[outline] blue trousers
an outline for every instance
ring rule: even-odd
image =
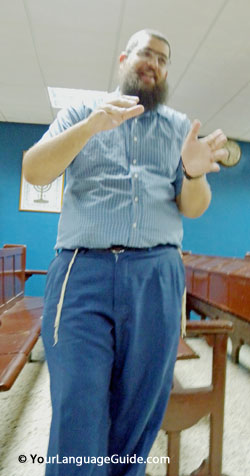
[[[73,250],[63,250],[51,263],[47,278],[42,333],[50,375],[52,410],[52,418],[45,476],[108,476],[141,476],[145,474],[145,462],[159,429],[170,393],[180,331],[181,302],[184,289],[184,268],[178,250],[172,246],[159,246],[148,250],[129,251],[119,254],[108,252],[80,249],[73,259]],[[122,460],[101,465],[101,457],[117,455]],[[143,458],[144,464],[128,462],[128,455]],[[61,296],[60,320],[56,319]],[[55,320],[57,320],[57,338],[55,338]],[[64,294],[62,303],[62,290],[64,286]],[[73,458],[80,463],[75,465]]]

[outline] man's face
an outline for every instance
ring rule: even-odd
[[[120,86],[122,94],[137,95],[140,99],[140,103],[144,105],[145,109],[154,109],[158,104],[166,102],[168,89],[166,80],[168,72],[167,69],[168,65],[169,51],[168,45],[163,41],[145,34],[141,36],[137,44],[129,54],[122,53],[120,57]]]

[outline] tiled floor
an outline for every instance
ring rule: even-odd
[[[27,364],[11,390],[0,394],[0,476],[44,476],[44,466],[43,459],[46,455],[50,415],[49,382],[46,364],[42,360]],[[241,348],[240,365],[234,365],[228,359],[227,374],[224,445],[223,472],[229,476],[250,476],[250,349],[247,345]],[[196,468],[207,455],[208,441],[208,421],[204,418],[194,428],[182,432],[181,449],[181,475],[187,475]],[[203,342],[194,339],[191,346],[196,349],[201,356],[201,359],[187,362],[177,362],[177,371],[183,383],[190,386],[208,384],[211,355],[211,349]],[[149,455],[159,457],[166,455],[167,440],[165,435],[161,430]],[[162,476],[166,474],[166,465],[156,463],[147,466],[147,473],[151,476]],[[33,354],[34,358],[41,359],[43,355],[41,343],[39,342]],[[28,458],[26,463],[21,463],[17,460],[20,455],[24,455]]]

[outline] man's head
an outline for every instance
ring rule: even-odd
[[[168,40],[160,33],[153,30],[141,30],[133,35],[129,40],[125,51],[120,56],[120,69],[119,73],[121,93],[125,94],[139,96],[141,105],[142,103],[147,111],[153,109],[159,104],[165,103],[167,99],[168,86],[166,81],[168,73],[168,66],[170,59],[171,52]]]

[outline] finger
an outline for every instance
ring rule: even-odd
[[[201,142],[206,142],[209,146],[212,152],[213,152],[220,149],[224,147],[227,141],[227,140],[226,136],[222,133],[214,139],[213,140],[209,140],[207,137],[201,139]]]
[[[213,154],[212,161],[220,161],[224,159],[227,159],[229,155],[229,153],[227,149],[220,148],[222,149],[216,150]]]
[[[139,98],[138,99],[131,96],[132,97],[127,96],[129,97],[120,97],[112,100],[107,104],[111,104],[118,107],[128,108],[137,105]]]
[[[227,140],[227,138],[224,133],[221,133],[216,139],[214,143],[214,148],[217,149],[221,148],[226,144]]]
[[[226,135],[225,137],[224,134],[222,134],[216,138],[210,145],[210,147],[213,152],[222,149],[224,147],[227,141]]]
[[[187,140],[196,140],[198,136],[198,135],[201,125],[200,121],[196,120],[193,121],[191,128],[187,137]]]
[[[219,172],[220,170],[220,165],[219,167],[218,163],[214,162],[211,166],[211,170],[209,171],[214,172]]]
[[[126,120],[131,118],[134,117],[138,116],[144,112],[144,107],[141,105],[137,105],[133,107],[131,107],[128,109],[122,110],[122,114],[123,120]]]
[[[211,133],[205,137],[204,138],[208,144],[210,144],[223,132],[219,129],[217,130],[216,130]]]
[[[138,103],[139,102],[139,98],[138,96],[128,95],[122,95],[121,97],[126,99],[130,99],[134,100]]]
[[[211,144],[215,143],[223,137],[223,140],[226,141],[227,139],[222,130],[220,129],[218,129],[216,130],[204,138],[209,145],[213,145]]]

